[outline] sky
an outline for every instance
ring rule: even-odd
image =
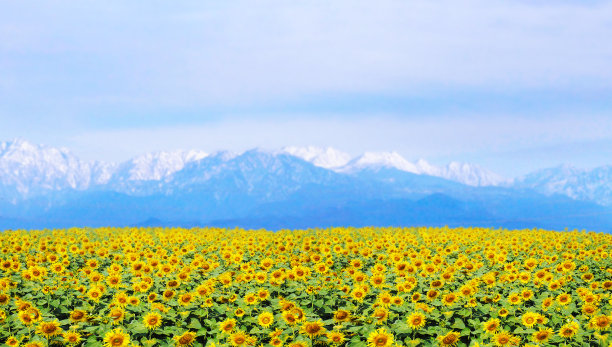
[[[331,146],[354,155],[367,151],[397,151],[409,160],[423,158],[437,165],[457,160],[475,163],[509,177],[564,163],[586,168],[612,164],[612,1],[499,1],[485,0],[463,1],[172,1],[5,1],[0,4],[0,141],[21,138],[37,143],[66,147],[85,159],[120,161],[145,152],[176,149],[241,150],[257,147],[273,149],[291,145]]]

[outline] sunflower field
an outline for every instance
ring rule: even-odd
[[[300,346],[595,346],[611,344],[612,304],[611,235],[600,233],[472,228],[338,228],[278,231],[204,228],[112,228],[0,232],[0,342],[10,346]]]

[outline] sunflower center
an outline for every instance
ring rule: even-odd
[[[387,341],[387,337],[383,336],[380,336],[375,339],[375,345],[378,346],[382,346],[386,345]]]
[[[124,340],[123,337],[119,336],[116,336],[111,339],[111,345],[114,346],[120,346],[122,345]]]

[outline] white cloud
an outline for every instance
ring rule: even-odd
[[[429,89],[452,88],[481,88],[502,90],[612,88],[612,71],[609,67],[612,45],[606,44],[612,34],[608,19],[612,17],[612,2],[539,2],[470,0],[466,1],[424,1],[325,1],[303,2],[269,1],[255,3],[248,1],[182,4],[106,2],[78,7],[71,2],[47,4],[23,2],[10,4],[0,17],[0,53],[7,63],[3,73],[15,84],[14,91],[22,93],[28,89],[37,97],[64,96],[66,102],[89,102],[96,104],[103,100],[128,100],[137,105],[203,105],[273,100],[307,95],[337,92],[382,93],[387,92],[417,94]]]
[[[543,119],[508,117],[494,119],[480,116],[467,119],[445,118],[404,120],[389,116],[375,118],[365,118],[353,120],[334,118],[325,119],[300,117],[294,120],[280,120],[276,119],[215,122],[206,125],[91,132],[72,137],[69,146],[82,156],[93,159],[122,160],[134,155],[150,151],[180,149],[200,149],[210,152],[223,149],[240,151],[256,147],[276,149],[289,145],[331,146],[355,155],[367,150],[382,151],[396,150],[410,160],[421,158],[432,160],[476,160],[481,163],[492,162],[495,156],[553,146],[562,147],[585,141],[612,141],[612,120],[608,117],[598,117],[590,122],[571,117],[562,117]],[[524,159],[516,158],[504,165],[528,169],[538,167],[538,163],[529,163],[529,157]]]

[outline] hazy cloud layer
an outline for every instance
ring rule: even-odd
[[[6,2],[0,16],[0,138],[20,136],[36,141],[90,148],[89,157],[105,144],[111,146],[106,157],[157,148],[160,142],[149,140],[123,148],[94,134],[121,134],[126,138],[139,138],[160,131],[172,137],[160,141],[179,144],[193,137],[193,129],[216,129],[227,133],[217,135],[216,148],[233,148],[266,145],[271,147],[298,142],[338,146],[355,153],[367,144],[401,151],[408,156],[472,158],[481,162],[494,160],[494,154],[544,146],[567,146],[575,141],[593,143],[612,140],[596,125],[606,121],[612,110],[612,44],[612,2],[602,1],[473,1],[303,1],[140,2],[111,1],[97,2]],[[525,161],[506,165],[526,167],[532,164]],[[418,142],[404,140],[410,136],[426,137]],[[211,142],[192,142],[210,149]],[[588,163],[602,162],[602,156]]]

